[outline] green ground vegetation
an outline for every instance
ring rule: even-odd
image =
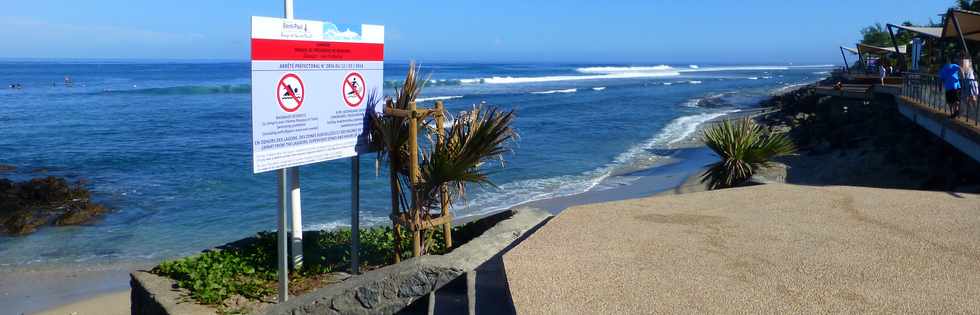
[[[197,255],[164,262],[152,269],[152,273],[174,279],[178,287],[188,290],[191,298],[202,304],[219,305],[228,298],[237,295],[253,300],[272,300],[276,292],[277,274],[277,234],[272,232],[261,232],[256,235]],[[304,262],[303,267],[290,273],[291,294],[298,294],[330,283],[322,281],[325,275],[337,272],[348,272],[350,267],[351,229],[340,229],[331,231],[304,231]],[[394,263],[394,235],[390,226],[380,226],[360,229],[360,264],[362,273]],[[500,220],[510,217],[508,212],[452,228],[453,237],[457,247],[481,234]],[[445,248],[442,233],[425,233],[425,237],[431,237],[434,245],[430,248],[431,254],[444,254],[451,251]],[[409,232],[403,231],[401,259],[412,257]]]

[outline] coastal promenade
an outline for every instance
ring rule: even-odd
[[[623,314],[628,313],[868,313],[971,313],[980,308],[980,195],[940,192],[834,186],[768,185],[577,206],[565,210],[502,258],[516,310],[522,314],[577,313]]]

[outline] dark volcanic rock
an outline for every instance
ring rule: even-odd
[[[22,182],[14,182],[7,179],[0,179],[0,234],[23,235],[36,231],[38,227],[52,223],[56,225],[71,225],[84,224],[106,211],[105,207],[90,201],[90,192],[79,184],[69,184],[64,178],[52,176],[37,178]]]
[[[16,166],[3,164],[0,164],[0,172],[5,172],[12,171],[16,170]]]

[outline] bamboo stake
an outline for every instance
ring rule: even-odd
[[[416,114],[416,103],[413,101],[409,103],[409,110],[412,114],[409,120],[409,177],[411,189],[411,205],[410,216],[412,221],[412,225],[411,229],[413,234],[413,256],[417,257],[421,255],[421,229],[420,214],[416,188],[419,175],[418,154],[418,145],[417,141],[418,131],[418,118]]]
[[[391,204],[392,210],[391,214],[393,221],[394,243],[395,255],[394,259],[395,263],[400,262],[402,249],[401,246],[402,241],[401,236],[401,226],[395,218],[400,215],[400,187],[398,179],[398,172],[396,160],[399,152],[392,152],[389,158],[390,164],[389,178],[391,189]],[[389,100],[386,108],[389,108],[393,106],[392,102]]]
[[[438,144],[442,145],[445,140],[444,119],[444,106],[443,101],[437,101],[435,106],[436,120],[438,132]],[[448,189],[444,184],[440,189],[441,216],[444,218],[449,215],[448,208],[449,208]],[[446,224],[443,225],[443,230],[446,248],[449,249],[453,246],[451,230],[452,232],[452,224],[450,219]]]

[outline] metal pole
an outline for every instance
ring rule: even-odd
[[[902,68],[907,68],[905,63],[905,59],[904,55],[900,52],[899,47],[892,29],[893,25],[891,24],[887,24],[887,28],[896,53],[898,56],[899,61],[902,66]]]
[[[351,262],[351,274],[355,275],[359,273],[359,249],[360,245],[359,236],[359,166],[359,155],[356,155],[351,158],[352,167],[351,182]]]
[[[972,56],[970,52],[964,37],[961,30],[958,20],[955,15],[953,10],[950,10],[949,14],[953,21],[956,30],[960,39],[963,50],[966,54],[966,57],[971,59],[972,64]]]
[[[840,50],[841,54],[844,61],[845,72],[849,73],[850,72],[849,69],[848,62],[845,55],[843,47],[841,45]]]
[[[291,262],[294,270],[301,269],[303,262],[303,238],[301,200],[300,177],[299,167],[291,167],[287,169],[287,174],[290,180],[290,200],[289,200],[291,211],[290,217],[291,219],[291,229],[292,233],[290,241],[291,245]]]
[[[279,303],[284,302],[288,300],[288,262],[287,245],[288,247],[286,228],[287,230],[287,222],[288,209],[287,200],[289,191],[286,179],[287,175],[285,169],[277,170],[278,197],[278,236],[277,240],[278,248],[278,283]]]
[[[277,171],[278,186],[279,190],[278,197],[278,236],[277,240],[278,246],[278,255],[277,259],[278,265],[278,302],[280,303],[288,301],[288,277],[289,259],[287,251],[288,242],[286,230],[287,228],[287,216],[289,211],[287,201],[289,194],[289,189],[287,181],[287,173],[285,169],[281,169]],[[292,0],[284,0],[284,5],[285,9],[284,16],[288,19],[292,19],[293,15],[293,9]]]

